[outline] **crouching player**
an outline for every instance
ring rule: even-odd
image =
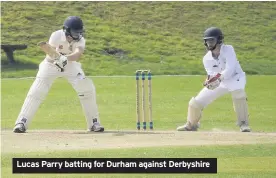
[[[204,44],[208,51],[203,58],[203,64],[208,76],[204,84],[204,88],[199,92],[197,96],[191,98],[189,102],[187,118],[186,124],[177,128],[178,131],[197,131],[203,110],[204,108],[218,98],[228,93],[230,93],[232,97],[233,104],[237,119],[237,124],[240,128],[240,132],[250,132],[248,117],[248,113],[247,96],[245,90],[246,81],[246,77],[245,73],[242,69],[237,59],[233,46],[224,44],[223,42],[224,36],[222,32],[219,28],[213,27],[209,27],[204,33]]]

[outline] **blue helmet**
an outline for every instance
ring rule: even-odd
[[[204,45],[210,50],[211,50],[215,49],[217,44],[222,44],[224,37],[223,33],[222,32],[219,28],[215,27],[211,27],[207,29],[206,29],[204,33],[203,39],[204,41]],[[207,41],[209,41],[210,40],[214,40],[215,42],[214,46],[208,47]]]
[[[64,22],[63,26],[63,30],[64,30],[66,36],[70,36],[72,39],[77,41],[81,39],[83,36],[84,29],[83,25],[84,26],[82,21],[80,17],[76,16],[69,16]]]

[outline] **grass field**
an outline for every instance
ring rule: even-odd
[[[276,68],[275,58],[276,54],[275,48],[276,16],[276,2],[270,2],[145,2],[63,2],[1,2],[1,44],[12,44],[19,43],[28,45],[28,49],[15,51],[15,56],[18,63],[14,65],[9,65],[3,52],[1,55],[2,59],[2,77],[13,77],[34,76],[37,66],[44,56],[36,45],[40,41],[47,40],[52,32],[61,28],[65,18],[70,15],[78,15],[82,17],[85,24],[86,34],[86,51],[82,60],[85,71],[88,75],[130,75],[138,68],[150,68],[156,74],[204,74],[201,60],[205,50],[202,40],[202,36],[205,29],[211,26],[219,26],[225,34],[225,43],[233,45],[243,68],[249,74],[275,74]],[[40,10],[36,11],[38,6]]]
[[[276,123],[274,119],[275,111],[275,76],[247,76],[247,89],[250,118],[250,125],[253,131],[252,133],[239,133],[235,123],[235,115],[233,111],[231,99],[229,95],[224,96],[213,103],[205,109],[201,124],[201,130],[196,133],[173,133],[177,126],[185,123],[187,104],[191,96],[195,96],[201,88],[201,83],[204,78],[203,76],[155,76],[153,80],[153,118],[156,131],[171,131],[172,135],[136,135],[135,133],[119,135],[108,131],[135,130],[135,81],[133,77],[93,77],[97,92],[97,97],[102,123],[106,127],[107,134],[77,134],[61,132],[50,134],[50,129],[77,130],[83,133],[86,128],[85,120],[77,96],[66,80],[58,79],[53,86],[30,126],[30,132],[19,136],[11,133],[12,127],[33,79],[2,79],[2,111],[1,115],[2,141],[2,177],[37,177],[37,175],[11,175],[11,157],[17,157],[137,157],[218,157],[218,175],[204,175],[204,177],[272,177],[276,175],[275,155],[276,141],[275,133],[265,134],[269,132],[276,132]],[[41,177],[158,177],[172,177],[171,175],[112,175],[77,175],[38,175]],[[143,144],[134,141],[148,138]],[[159,142],[151,147],[150,143],[154,139]],[[187,177],[197,177],[203,175],[187,175]],[[174,175],[174,177],[183,177],[183,175]],[[121,142],[121,148],[117,145]],[[52,149],[50,145],[56,146]]]
[[[105,178],[120,177],[132,178],[157,177],[179,177],[265,178],[276,177],[276,123],[275,119],[276,97],[275,93],[276,69],[276,35],[276,2],[270,2],[91,2],[64,2],[43,2],[1,2],[1,44],[28,44],[27,50],[15,51],[16,64],[10,64],[2,51],[1,55],[1,174],[3,178],[33,177],[50,178],[71,177],[101,177]],[[97,90],[97,100],[101,121],[106,131],[100,134],[86,132],[86,122],[76,93],[64,79],[56,80],[45,100],[40,107],[29,127],[28,134],[12,134],[12,128],[29,89],[34,79],[10,79],[18,77],[34,77],[44,56],[36,45],[40,41],[46,41],[53,31],[61,29],[64,19],[71,15],[81,16],[85,24],[86,50],[81,60],[86,74],[91,75]],[[185,123],[188,103],[191,97],[196,95],[202,87],[205,73],[202,63],[202,58],[205,52],[202,37],[204,30],[211,26],[219,26],[225,34],[225,43],[233,45],[242,68],[248,74],[246,90],[248,97],[251,133],[240,133],[236,123],[236,119],[230,95],[223,96],[210,105],[204,110],[200,130],[196,132],[176,132],[176,127]],[[218,174],[189,175],[151,174],[73,174],[68,175],[48,174],[12,174],[12,157],[65,157],[100,158],[104,157],[131,158],[182,158],[191,157],[218,158]],[[134,77],[117,77],[113,75],[132,75],[137,68],[149,68],[153,73],[153,110],[154,132],[136,132],[135,82]],[[161,75],[191,74],[195,76],[161,76]],[[99,77],[103,75],[111,77]]]
[[[200,90],[202,86],[202,81],[206,78],[203,76],[177,76],[175,77],[154,77],[152,87],[153,99],[153,117],[157,128],[166,130],[174,128],[185,121],[187,105],[191,97],[196,95]],[[135,129],[136,108],[135,93],[135,81],[133,77],[97,77],[92,79],[96,85],[97,95],[97,100],[102,121],[107,129]],[[77,95],[66,80],[62,79],[57,79],[53,85],[46,99],[37,113],[30,127],[40,129],[54,128],[61,129],[84,129],[86,125],[78,99]],[[274,109],[276,97],[273,88],[274,88],[276,76],[249,76],[247,79],[247,88],[248,100],[251,123],[254,131],[276,131],[273,117],[275,113]],[[11,128],[25,98],[33,79],[2,80],[2,128]],[[235,125],[235,115],[233,109],[230,95],[226,95],[207,107],[202,118],[203,129],[210,129],[214,127],[229,130],[237,129]]]
[[[276,156],[275,152],[276,146],[275,144],[267,144],[263,145],[250,145],[228,146],[186,147],[169,147],[157,148],[123,149],[95,151],[95,150],[80,151],[60,152],[32,153],[27,155],[19,154],[2,155],[2,173],[9,176],[2,176],[5,177],[20,177],[20,175],[16,175],[11,176],[11,158],[16,156],[19,157],[54,157],[73,157],[89,158],[114,157],[123,158],[132,157],[136,158],[143,157],[179,157],[207,157],[214,157],[218,158],[218,174],[202,175],[190,174],[185,175],[181,174],[168,175],[149,175],[145,174],[135,175],[126,174],[126,175],[119,174],[103,175],[98,174],[82,175],[78,174],[69,175],[71,174],[63,175],[39,175],[39,177],[81,177],[141,177],[190,177],[227,177],[231,178],[236,177],[252,177],[256,178],[263,177],[275,177],[276,173],[276,167],[275,162]],[[23,177],[37,177],[38,173],[34,175],[21,175]]]

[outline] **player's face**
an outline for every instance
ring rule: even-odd
[[[84,32],[80,31],[71,30],[70,32],[72,37],[74,37],[72,38],[78,40],[82,37],[82,33]]]
[[[73,38],[70,36],[66,36],[66,38],[69,43],[73,41]]]
[[[217,43],[217,39],[215,38],[208,38],[210,39],[205,39],[205,43],[206,43],[209,50],[213,50]]]

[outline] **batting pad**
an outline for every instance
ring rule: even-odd
[[[242,126],[240,125],[244,124],[248,125],[249,120],[248,107],[246,94],[244,90],[239,90],[232,92],[232,95],[234,110],[236,113],[237,118],[237,122],[238,126]]]
[[[44,99],[48,93],[49,90],[52,84],[52,83],[46,80],[47,79],[36,78],[29,91],[22,107],[19,115],[15,123],[15,124],[22,123],[23,123],[26,129],[28,128],[28,124],[30,123],[39,107],[41,103]]]
[[[93,124],[93,119],[95,119],[96,118],[98,122],[100,122],[97,104],[96,101],[96,92],[95,87],[93,83],[90,79],[86,78],[82,79],[80,79],[77,81],[75,89],[76,89],[85,115],[87,123],[87,129],[91,129],[91,128]]]
[[[193,126],[197,124],[201,118],[202,114],[203,107],[199,104],[197,102],[194,98],[194,97],[189,101],[188,112],[187,119],[191,124]]]

